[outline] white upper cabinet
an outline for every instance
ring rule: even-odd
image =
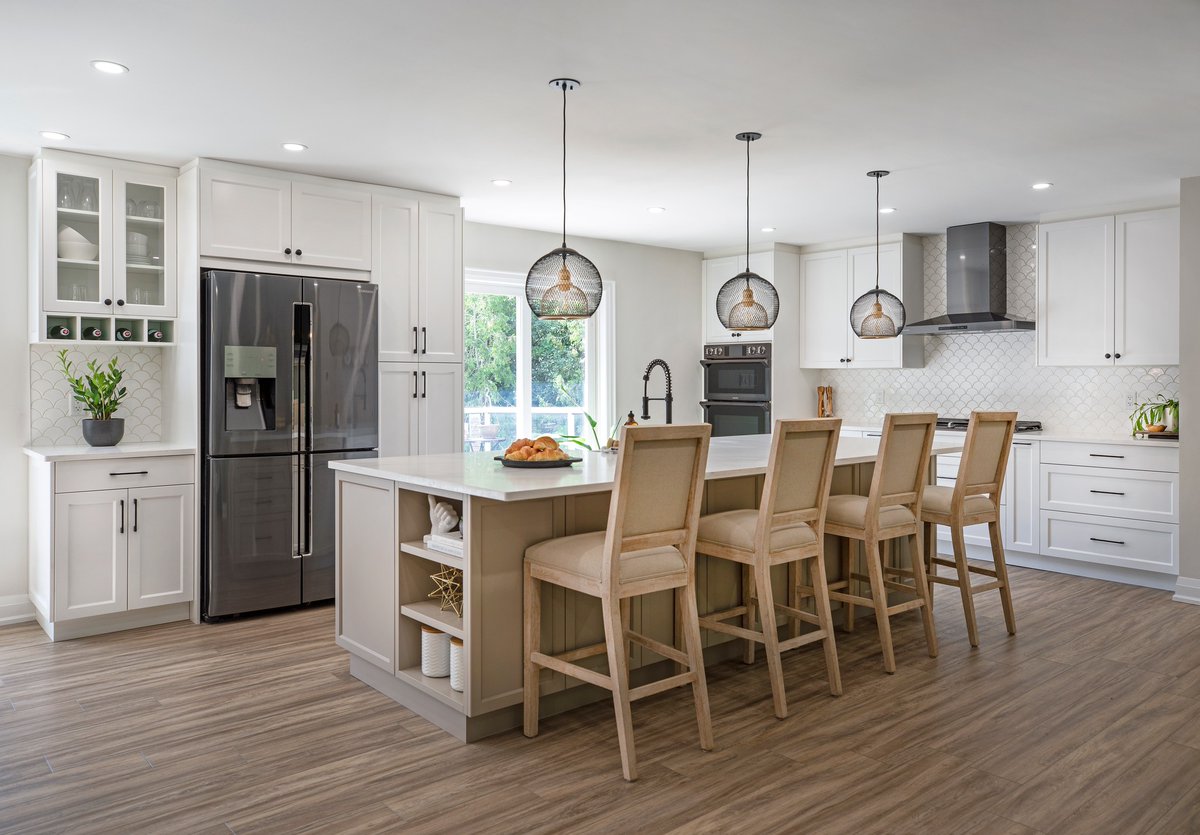
[[[358,270],[371,270],[371,190],[351,183],[302,177],[237,166],[200,163],[200,256]]]
[[[1178,209],[1169,209],[1042,224],[1038,236],[1038,363],[1044,366],[1173,365],[1179,362],[1177,305],[1179,286],[1179,230]]]
[[[418,322],[419,289],[418,284],[418,199],[396,195],[375,195],[373,203],[374,281],[380,285],[379,302],[379,357],[381,361],[393,362],[416,361],[420,350],[420,326]]]
[[[727,256],[708,260],[703,261],[703,278],[704,286],[703,303],[704,343],[767,342],[774,340],[774,329],[733,331],[723,327],[717,314],[717,298],[721,288],[732,278],[747,269],[746,256]],[[750,253],[749,269],[770,283],[776,284],[775,267],[776,255],[773,251]]]
[[[843,315],[844,323],[849,332],[847,356],[852,368],[892,368],[903,367],[903,353],[904,339],[858,339],[849,328],[849,311],[854,300],[875,287],[876,273],[876,249],[872,246],[853,249],[848,252],[850,279],[850,298]],[[879,287],[890,293],[904,300],[901,244],[897,243],[880,246],[879,251]]]
[[[461,363],[463,358],[463,274],[462,251],[462,212],[460,206],[422,201],[419,208],[418,283],[419,287],[418,304],[420,335],[419,359],[423,362]]]
[[[811,253],[801,255],[801,366],[813,368],[843,367],[848,353],[847,348],[849,280],[847,251],[842,250]]]

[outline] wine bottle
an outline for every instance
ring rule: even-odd
[[[150,341],[164,341],[164,333],[160,330],[150,330],[148,336]]]
[[[51,339],[69,339],[71,335],[71,330],[67,325],[51,323],[48,330],[48,337]]]
[[[83,339],[88,340],[99,340],[103,338],[103,332],[99,327],[93,326],[88,326],[83,329]]]
[[[128,341],[132,340],[132,331],[128,328],[122,328],[124,327],[116,329],[115,336],[117,341]]]

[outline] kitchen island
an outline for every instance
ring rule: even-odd
[[[492,453],[449,454],[331,462],[336,473],[337,531],[336,641],[350,653],[350,673],[466,742],[521,725],[522,689],[522,561],[526,547],[546,539],[605,529],[617,455],[582,451],[583,461],[566,469],[516,469],[502,467]],[[713,438],[708,458],[703,514],[757,506],[769,452],[770,435]],[[555,654],[603,640],[601,613],[596,600],[559,588],[546,588],[542,646]],[[465,681],[463,692],[452,690],[448,678],[426,678],[420,671],[421,626],[445,631],[463,642]],[[735,606],[741,597],[741,568],[733,563],[697,558],[697,595],[701,613]],[[832,487],[834,492],[866,494],[878,447],[877,438],[841,438]],[[429,550],[422,538],[430,532],[429,495],[450,503],[459,512],[465,545],[462,558]],[[665,643],[674,644],[675,618],[670,591],[632,601],[632,628]],[[607,696],[605,692],[544,669],[542,713],[552,713]],[[429,598],[441,565],[463,571],[462,617]],[[632,682],[659,677],[670,663],[637,645],[631,654]],[[708,662],[734,656],[741,646],[728,636],[704,633]],[[933,455],[960,452],[962,443],[935,442]],[[832,578],[840,575],[836,550],[829,548],[826,557]],[[589,660],[602,666],[603,656]]]

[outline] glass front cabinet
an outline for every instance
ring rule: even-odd
[[[34,258],[30,259],[39,298],[34,310],[32,341],[76,341],[170,343],[177,309],[176,252],[176,170],[169,168],[74,154],[47,151],[32,164],[30,192]]]

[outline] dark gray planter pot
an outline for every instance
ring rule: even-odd
[[[85,441],[90,445],[96,447],[115,446],[122,440],[124,432],[124,419],[118,418],[113,418],[105,420],[82,419],[82,430]]]

